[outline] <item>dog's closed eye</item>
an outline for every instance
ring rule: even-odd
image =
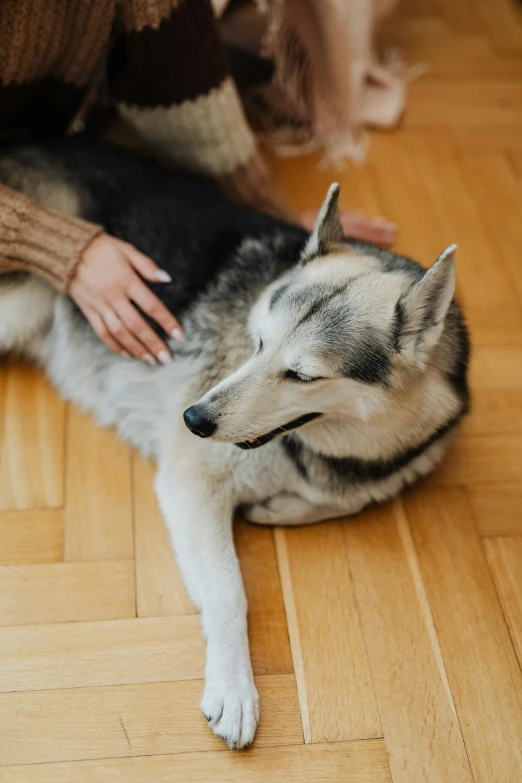
[[[310,383],[316,381],[324,379],[320,376],[314,377],[307,376],[303,374],[290,369],[287,369],[284,374],[284,378],[287,379],[303,383]]]

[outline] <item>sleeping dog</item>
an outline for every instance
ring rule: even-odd
[[[102,224],[107,232],[140,248],[172,276],[172,283],[151,287],[183,322],[186,340],[169,366],[150,367],[109,353],[72,302],[29,273],[16,273],[0,276],[0,351],[18,351],[41,365],[63,397],[94,413],[101,425],[115,426],[123,438],[158,461],[157,494],[190,596],[200,611],[207,644],[206,679],[201,707],[213,731],[237,749],[251,743],[260,716],[247,639],[247,605],[232,534],[232,518],[238,507],[245,518],[259,524],[298,525],[355,514],[369,504],[386,500],[438,465],[468,404],[467,370],[469,346],[462,314],[454,299],[455,246],[444,251],[427,272],[410,259],[343,237],[337,211],[338,185],[330,187],[312,235],[265,215],[251,213],[230,203],[210,182],[184,173],[169,173],[152,161],[115,147],[77,138],[9,149],[0,160],[0,180],[51,206]]]

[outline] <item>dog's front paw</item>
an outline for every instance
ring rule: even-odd
[[[201,709],[214,733],[223,738],[231,749],[240,749],[250,745],[253,740],[259,719],[259,700],[257,690],[252,678],[246,678],[239,675],[235,678],[218,676],[207,678],[201,704]]]

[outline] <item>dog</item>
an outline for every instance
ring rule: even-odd
[[[369,504],[388,500],[438,465],[469,403],[467,379],[469,344],[462,312],[455,300],[455,245],[444,251],[427,272],[411,259],[344,237],[338,217],[338,185],[331,185],[312,234],[265,215],[252,213],[230,203],[211,182],[182,172],[171,172],[131,152],[87,139],[76,138],[6,149],[0,160],[0,181],[48,205],[102,224],[107,232],[140,248],[172,276],[172,283],[150,287],[183,322],[186,340],[170,365],[153,367],[109,353],[71,300],[25,272],[0,276],[0,350],[18,352],[41,365],[62,396],[94,414],[101,425],[115,426],[122,437],[158,462],[156,491],[189,594],[200,611],[208,650],[201,708],[212,730],[235,749],[252,742],[260,714],[249,654],[246,599],[233,542],[232,521],[236,510],[255,524],[300,525],[355,514]]]

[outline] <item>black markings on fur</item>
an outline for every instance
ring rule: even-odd
[[[257,448],[273,440],[276,436],[304,425],[309,422],[321,416],[323,414],[316,412],[304,415],[285,424],[253,440],[235,443],[236,446],[242,449],[249,450]]]
[[[270,301],[269,309],[272,310],[278,302],[284,295],[289,288],[289,284],[287,283],[276,290],[272,295]]]
[[[462,410],[458,414],[445,424],[441,426],[425,441],[418,445],[398,454],[388,460],[364,460],[352,457],[341,458],[324,456],[316,453],[306,447],[303,442],[291,435],[284,438],[281,442],[285,452],[294,464],[300,474],[306,479],[314,462],[324,469],[335,479],[340,479],[343,483],[360,484],[383,480],[391,476],[407,466],[412,461],[421,455],[432,445],[451,431],[466,411]]]
[[[308,310],[301,318],[297,324],[296,328],[308,321],[316,314],[328,306],[332,299],[346,292],[346,286],[340,286],[321,296],[317,296],[310,306]],[[307,295],[307,298],[313,298],[313,292],[310,291]]]
[[[384,345],[378,334],[373,329],[367,329],[363,338],[357,341],[355,352],[350,354],[343,367],[343,374],[347,377],[368,384],[384,383],[389,374],[391,366],[388,347]]]
[[[453,359],[452,366],[446,376],[453,389],[462,401],[464,406],[464,412],[467,413],[470,407],[470,395],[467,378],[467,372],[470,354],[470,342],[465,322],[462,314],[455,305],[452,305],[446,317],[450,322],[451,332],[455,337],[452,347],[452,355]]]
[[[400,337],[404,321],[404,306],[400,299],[398,300],[395,306],[392,327],[392,333],[394,350],[398,353],[400,345]]]
[[[254,503],[243,503],[239,504],[235,510],[238,515],[243,518],[248,518],[251,511],[254,507],[260,506],[267,509],[274,495],[270,495],[261,500],[259,500]]]
[[[309,477],[307,468],[302,458],[303,444],[297,438],[290,436],[286,436],[279,441],[286,455],[294,465],[294,466],[299,474],[304,480],[308,480]]]

